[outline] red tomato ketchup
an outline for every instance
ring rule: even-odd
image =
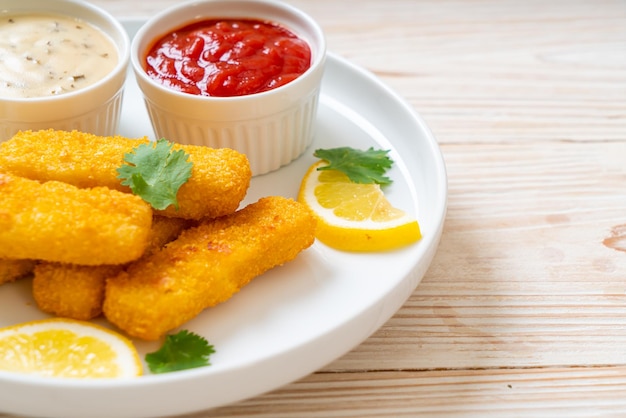
[[[157,41],[148,52],[145,62],[147,74],[164,85],[182,92],[198,95],[224,97],[241,96],[270,90],[288,83],[304,73],[311,66],[311,50],[307,43],[288,30],[274,23],[255,20],[216,19],[197,22],[181,28],[166,35]]]

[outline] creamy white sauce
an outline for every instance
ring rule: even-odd
[[[75,91],[95,83],[106,76],[116,66],[118,58],[115,46],[103,32],[86,22],[62,16],[43,14],[39,15],[0,15],[0,97],[27,98],[57,95]]]

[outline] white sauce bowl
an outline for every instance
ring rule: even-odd
[[[117,133],[121,110],[123,90],[128,68],[130,51],[130,41],[126,32],[120,22],[103,10],[86,2],[75,0],[0,0],[0,17],[26,13],[63,15],[86,22],[98,28],[107,35],[116,46],[118,54],[118,62],[109,74],[95,83],[75,91],[51,96],[27,98],[12,98],[0,97],[0,142],[8,139],[20,130],[39,130],[43,129],[76,130],[104,136],[109,136]]]

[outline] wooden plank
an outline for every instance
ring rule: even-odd
[[[294,417],[305,418],[356,417],[379,418],[400,417],[534,417],[586,417],[591,416],[620,417],[626,410],[626,367],[589,369],[578,368],[499,370],[394,371],[338,374],[330,373],[316,373],[294,384],[262,396],[233,405],[191,415],[186,418],[238,417],[279,418]]]
[[[505,418],[534,417],[623,417],[626,412],[626,366],[587,368],[550,368],[472,370],[396,371],[341,373],[316,373],[278,390],[245,401],[211,410],[184,415],[185,418],[248,418],[332,418],[453,417],[475,418],[492,417]],[[11,418],[15,416],[0,413],[0,417]]]

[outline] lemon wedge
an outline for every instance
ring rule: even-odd
[[[298,200],[310,208],[317,218],[318,223],[316,237],[319,241],[333,248],[346,251],[367,252],[392,250],[414,243],[422,237],[418,221],[406,212],[391,205],[378,184],[360,184],[352,182],[344,173],[336,170],[316,170],[320,166],[328,164],[324,161],[319,161],[311,166],[303,178],[298,195]]]
[[[132,343],[125,337],[101,326],[87,322],[58,318],[53,318],[19,324],[0,329],[0,370],[49,377],[78,378],[103,378],[134,377],[142,374],[142,365],[138,354]]]

